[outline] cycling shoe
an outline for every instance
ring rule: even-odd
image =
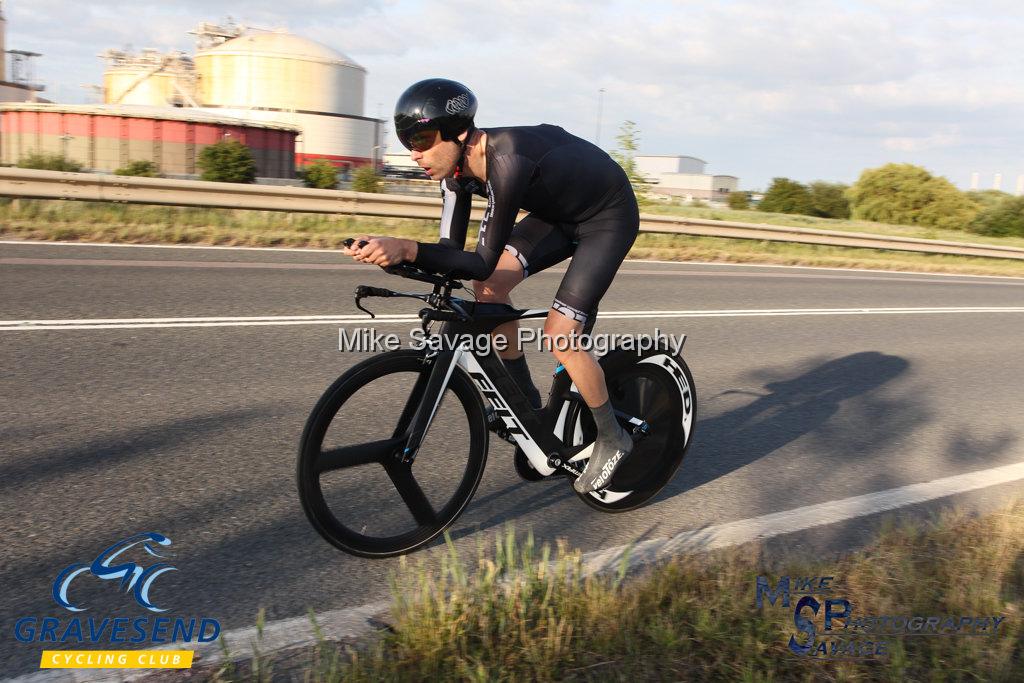
[[[633,446],[633,440],[625,430],[619,427],[619,433],[610,437],[599,436],[592,446],[592,450],[586,466],[582,473],[573,484],[575,490],[580,493],[586,493],[596,491],[608,486],[615,471],[632,450]]]

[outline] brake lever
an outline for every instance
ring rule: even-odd
[[[364,285],[359,285],[356,289],[354,298],[355,300],[355,306],[360,310],[368,314],[371,318],[375,318],[375,314],[371,311],[361,305],[361,300],[370,295],[370,288]]]

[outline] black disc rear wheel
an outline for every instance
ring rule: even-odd
[[[614,351],[601,359],[611,403],[618,410],[646,421],[649,427],[647,435],[635,441],[633,449],[618,468],[606,489],[594,493],[576,494],[590,506],[604,512],[621,512],[639,507],[656,495],[671,479],[680,465],[690,443],[696,419],[696,395],[692,375],[682,358],[662,351],[653,350],[640,354],[630,351]],[[575,445],[592,442],[597,434],[591,413],[582,402],[572,402],[566,419],[563,436],[565,443]],[[631,430],[630,424],[619,421],[625,429]]]
[[[327,390],[309,416],[302,438],[297,466],[298,489],[304,512],[314,527],[328,542],[353,555],[381,558],[410,552],[432,541],[456,520],[471,500],[484,471],[489,437],[480,397],[470,379],[458,367],[452,372],[447,388],[413,462],[402,461],[405,434],[423,394],[430,368],[419,351],[401,350],[373,357],[349,369]]]

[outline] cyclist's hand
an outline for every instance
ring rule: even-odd
[[[352,246],[343,246],[343,253],[346,255],[353,256],[356,260],[360,260],[358,256],[360,249],[360,244],[371,239],[368,235],[363,234],[353,237]]]
[[[354,258],[362,262],[384,267],[398,264],[406,260],[409,252],[409,240],[389,237],[370,237],[365,239],[368,243],[360,249]]]

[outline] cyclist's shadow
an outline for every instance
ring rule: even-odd
[[[654,500],[660,500],[699,486],[755,461],[820,428],[837,412],[844,401],[870,392],[906,371],[910,363],[902,358],[875,352],[861,352],[826,362],[795,378],[766,384],[767,394],[752,394],[758,397],[745,405],[709,419],[702,419],[699,413],[693,443],[674,479]],[[716,396],[751,392],[733,390],[722,392]],[[700,388],[698,384],[698,411],[701,406]]]

